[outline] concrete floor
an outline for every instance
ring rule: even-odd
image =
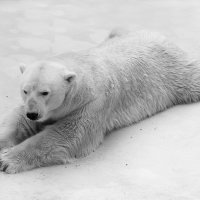
[[[135,125],[115,132],[107,137],[104,144],[93,154],[70,165],[43,168],[15,175],[0,174],[0,199],[5,200],[80,200],[134,200],[200,200],[200,125],[199,121],[200,109],[200,103],[186,106],[178,106]],[[19,81],[20,75],[18,67],[20,62],[29,63],[35,60],[66,51],[75,51],[91,47],[101,42],[113,27],[127,27],[132,30],[145,29],[155,30],[165,34],[188,52],[198,57],[200,53],[200,0],[175,0],[171,1],[157,0],[84,0],[80,1],[60,0],[17,0],[7,1],[0,1],[0,112],[4,113],[20,101],[19,92]]]

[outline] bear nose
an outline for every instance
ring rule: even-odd
[[[38,117],[38,113],[27,113],[26,115],[29,119],[34,120],[36,120]]]

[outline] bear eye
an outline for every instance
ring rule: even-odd
[[[25,90],[23,90],[24,94],[27,94],[27,91]]]
[[[43,96],[46,96],[50,93],[46,91],[39,93]]]

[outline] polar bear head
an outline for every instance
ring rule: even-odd
[[[24,106],[26,116],[31,120],[43,121],[48,119],[52,117],[52,113],[56,112],[57,109],[61,107],[64,102],[66,96],[74,84],[76,78],[76,74],[68,69],[63,65],[56,62],[37,62],[27,67],[24,65],[20,65],[20,70],[22,74],[21,87],[21,94],[25,105]]]

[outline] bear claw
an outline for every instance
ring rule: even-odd
[[[6,172],[7,167],[8,169],[8,164],[7,164],[3,166],[2,171],[5,172]]]
[[[5,172],[8,167],[8,164],[4,164],[4,163],[1,159],[0,161],[0,170]]]

